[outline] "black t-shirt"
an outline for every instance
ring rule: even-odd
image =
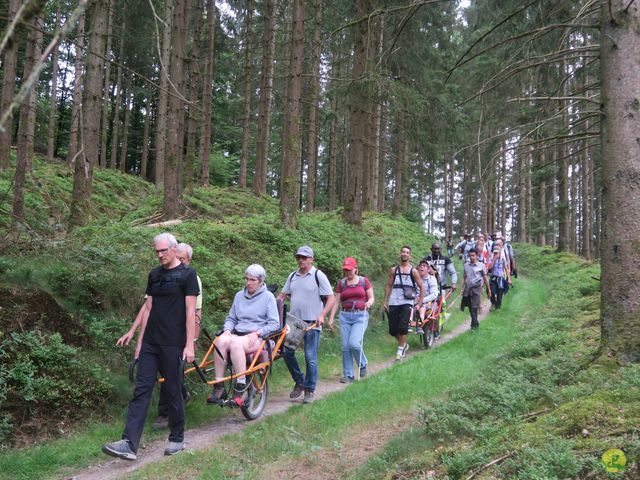
[[[166,269],[161,266],[154,268],[149,274],[146,294],[152,297],[152,306],[144,335],[144,342],[155,345],[172,346],[186,346],[186,313],[185,296],[198,296],[199,292],[196,270],[181,263],[180,265],[171,269]]]

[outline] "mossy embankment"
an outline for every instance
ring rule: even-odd
[[[360,229],[345,224],[335,211],[300,215],[297,230],[285,230],[279,221],[277,200],[234,188],[201,188],[184,195],[182,224],[164,228],[144,226],[158,220],[162,197],[148,182],[113,171],[96,171],[89,222],[83,227],[68,231],[65,226],[71,201],[72,175],[66,166],[36,162],[27,182],[25,227],[18,234],[10,232],[10,195],[12,178],[9,172],[0,173],[0,192],[5,193],[0,214],[0,230],[5,241],[0,246],[0,355],[4,363],[0,373],[0,446],[5,447],[41,442],[52,436],[66,435],[92,422],[110,422],[120,417],[129,393],[124,372],[131,350],[114,348],[115,340],[127,330],[142,301],[148,270],[157,264],[151,246],[153,236],[166,229],[194,247],[193,262],[204,284],[204,325],[212,331],[221,324],[235,292],[242,286],[244,269],[251,263],[261,263],[267,269],[269,282],[283,284],[289,272],[296,268],[293,253],[300,244],[310,244],[315,251],[316,263],[335,282],[339,278],[342,258],[350,254],[358,259],[361,271],[376,279],[394,262],[403,243],[413,246],[417,256],[427,253],[430,240],[417,224],[383,214],[367,214]],[[335,337],[329,350],[334,357],[339,349]]]

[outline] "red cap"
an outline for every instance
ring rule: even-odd
[[[357,268],[357,264],[356,260],[352,257],[348,257],[343,260],[342,267],[342,269],[347,270],[351,270]]]

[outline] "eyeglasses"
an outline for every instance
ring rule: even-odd
[[[297,260],[305,260],[309,258],[308,256],[300,255],[296,255],[295,258]]]
[[[165,248],[163,249],[156,249],[155,251],[156,255],[165,255],[169,250],[169,248]]]

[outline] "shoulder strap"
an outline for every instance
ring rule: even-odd
[[[403,283],[402,278],[402,274],[400,270],[400,266],[398,264],[396,267],[395,274],[400,280],[400,284],[402,287]]]
[[[415,280],[413,276],[413,271],[416,270],[414,267],[411,267],[411,269],[409,273],[410,278],[412,282],[414,288],[416,288],[416,284]]]
[[[366,291],[366,278],[364,276],[360,276],[359,279],[359,286],[362,286]]]
[[[297,271],[293,271],[290,275],[288,279],[288,280],[290,284],[292,280],[296,272]]]
[[[318,270],[316,267],[315,274],[315,279],[318,289],[320,288],[318,277]]]
[[[342,278],[340,282],[341,284],[341,288],[344,292],[344,290],[347,286],[347,280],[345,276],[344,278]]]

